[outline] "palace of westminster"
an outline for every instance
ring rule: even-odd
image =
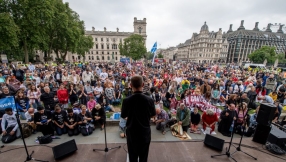
[[[188,61],[200,63],[206,62],[207,63],[221,62],[228,63],[232,62],[249,61],[247,56],[255,50],[265,45],[276,47],[276,53],[284,53],[286,49],[286,28],[281,24],[268,24],[266,28],[259,29],[258,22],[256,22],[253,30],[245,29],[243,20],[242,19],[240,26],[237,30],[233,30],[231,24],[227,32],[223,32],[221,28],[216,32],[210,31],[206,21],[202,26],[199,33],[193,33],[191,38],[176,46],[165,49],[158,49],[157,54],[161,53],[167,61]],[[142,35],[145,40],[146,45],[147,34],[146,25],[147,25],[146,18],[139,20],[135,17],[133,22],[134,30],[131,32],[121,32],[118,27],[115,31],[108,31],[105,26],[103,31],[95,30],[94,26],[91,30],[86,30],[86,35],[92,36],[94,44],[93,48],[85,54],[85,59],[75,54],[68,54],[66,60],[73,62],[81,61],[85,60],[87,62],[108,62],[112,60],[119,62],[121,57],[119,50],[119,43],[123,42],[125,38],[126,38],[133,34],[137,34]],[[52,54],[52,58],[55,59],[55,54]]]

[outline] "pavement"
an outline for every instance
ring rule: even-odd
[[[172,135],[167,127],[167,132],[164,136],[160,131],[156,130],[155,125],[151,125],[151,142],[148,161],[151,162],[191,162],[189,161],[198,162],[204,162],[208,161],[215,162],[228,162],[233,161],[225,156],[221,157],[213,158],[209,156],[224,153],[225,149],[221,152],[215,151],[205,146],[202,141],[204,140],[205,136],[203,133],[199,134],[195,134],[188,132],[188,135],[193,139],[183,141]],[[61,160],[56,161],[75,162],[84,162],[97,161],[101,162],[105,160],[104,152],[93,152],[92,149],[104,149],[105,133],[98,128],[90,135],[85,137],[81,135],[70,137],[66,134],[58,137],[60,139],[54,139],[52,143],[51,143],[46,146],[52,147],[74,139],[76,142],[78,149],[75,153]],[[107,152],[107,161],[116,162],[128,162],[127,157],[127,152],[126,139],[119,137],[118,121],[109,121],[106,127],[107,147],[112,147],[121,146],[121,148]],[[4,151],[24,146],[22,139],[18,139],[10,144],[5,144],[3,148],[0,148],[0,161],[11,161],[15,162],[22,161],[27,157],[23,148],[6,152]],[[52,148],[44,147],[35,142],[36,138],[43,135],[39,132],[37,134],[33,134],[29,137],[25,139],[29,152],[35,151],[34,158],[45,160],[54,161]],[[256,157],[262,162],[275,161],[275,162],[286,161],[286,155],[279,156],[278,158],[259,151],[247,148],[243,148],[244,151]],[[258,148],[263,151],[261,144],[252,141],[252,137],[244,137],[242,141],[243,144]],[[240,152],[234,155],[237,161],[256,161]],[[220,138],[225,140],[224,148],[226,148],[231,138],[223,136],[216,131],[216,137]],[[234,134],[233,142],[238,143],[240,139],[240,135]],[[231,152],[235,152],[234,147],[231,147]]]

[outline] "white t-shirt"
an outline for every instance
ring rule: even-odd
[[[103,92],[103,88],[100,86],[101,87],[96,86],[94,89],[94,91],[99,92],[99,93]],[[100,97],[100,94],[95,96],[98,98]]]
[[[105,80],[108,76],[108,74],[106,73],[100,73],[100,79],[101,79]]]

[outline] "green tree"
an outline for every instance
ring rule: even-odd
[[[149,51],[149,53],[148,51],[145,55],[145,58],[148,60],[152,60],[154,55],[154,54]]]
[[[136,34],[134,34],[125,39],[124,40],[123,44],[121,43],[119,44],[120,54],[124,56],[132,58],[134,60],[138,60],[146,56],[147,50],[145,46],[145,42],[144,38],[140,35]]]
[[[163,58],[163,57],[162,53],[160,53],[156,56],[159,58]]]
[[[19,30],[18,35],[18,41],[19,49],[23,51],[25,58],[25,63],[29,62],[29,52],[39,48],[40,44],[45,44],[45,37],[47,36],[43,30],[46,26],[48,21],[52,19],[52,14],[51,1],[43,0],[1,0],[0,3],[0,13],[7,13],[12,16],[13,19]]]
[[[274,60],[278,59],[278,63],[286,63],[285,54],[283,53],[279,53],[281,54],[278,54],[276,59]]]
[[[10,51],[14,48],[18,47],[18,37],[17,35],[19,31],[18,28],[13,19],[9,13],[0,13],[0,37],[1,35],[0,44],[0,51]]]
[[[270,63],[274,63],[277,57],[275,50],[277,48],[268,46],[264,46],[262,47],[261,48],[256,50],[252,53],[248,55],[248,58],[255,63],[263,63],[266,58],[267,60],[267,62]]]

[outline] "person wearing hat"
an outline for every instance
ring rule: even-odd
[[[100,130],[103,130],[105,122],[106,117],[105,110],[100,106],[102,105],[98,104],[92,109],[91,113],[93,118],[94,124],[93,122],[94,126],[95,126],[98,122],[101,126]]]

